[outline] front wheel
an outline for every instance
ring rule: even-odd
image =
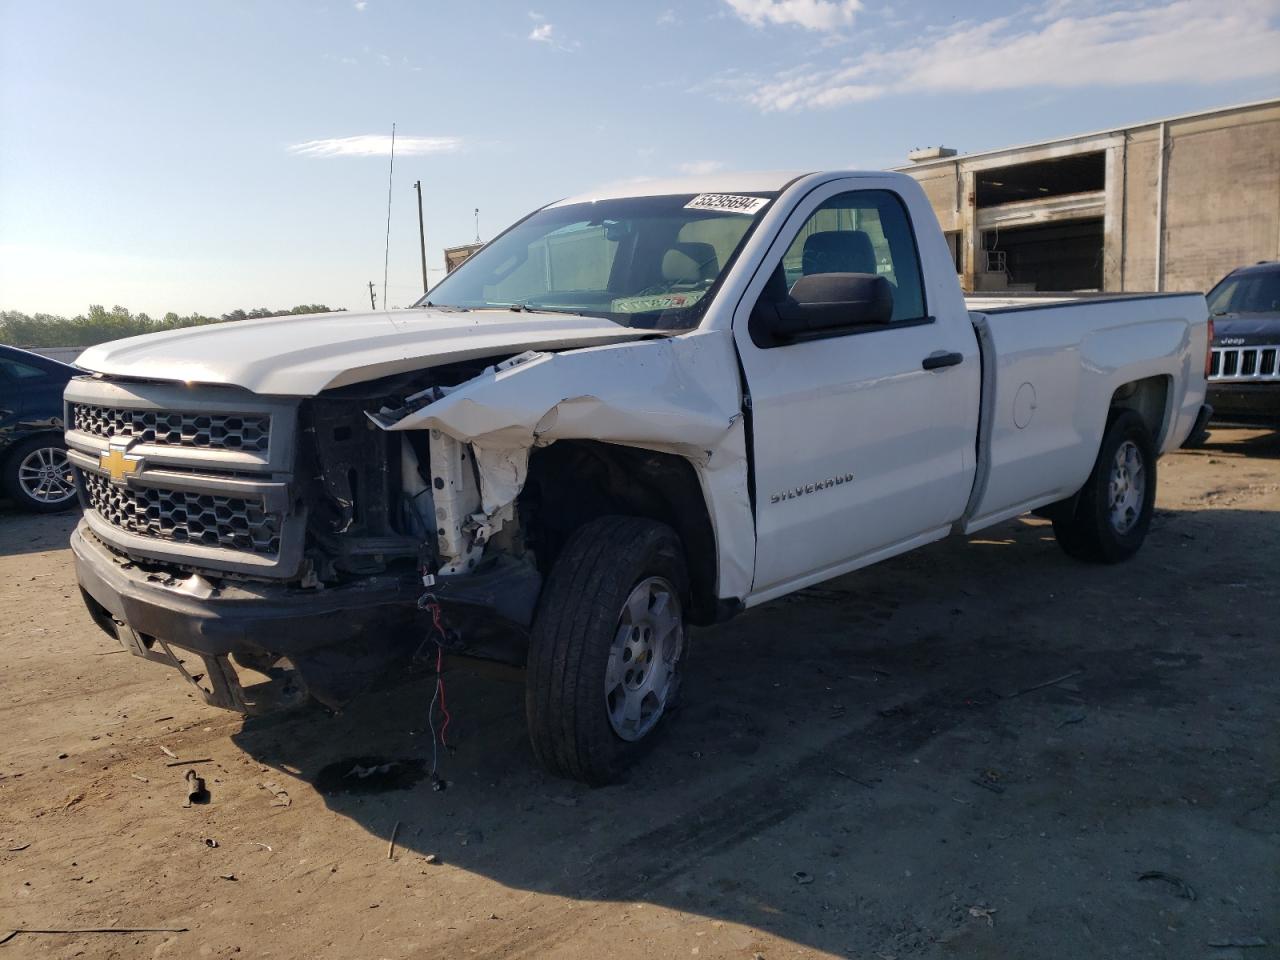
[[[574,533],[555,563],[544,590],[531,634],[526,687],[526,713],[532,748],[539,761],[553,774],[594,785],[615,782],[653,739],[676,698],[685,643],[684,601],[688,591],[685,559],[679,537],[666,525],[645,519],[611,516],[589,522]]]
[[[1062,549],[1077,560],[1100,563],[1118,563],[1131,557],[1142,545],[1149,529],[1155,501],[1157,474],[1155,445],[1143,419],[1134,411],[1123,411],[1114,417],[1105,433],[1093,471],[1079,494],[1074,511],[1059,510],[1052,514],[1055,535]]]

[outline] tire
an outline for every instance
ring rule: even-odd
[[[1210,438],[1210,432],[1208,426],[1206,425],[1191,433],[1183,443],[1180,449],[1204,449]]]
[[[542,765],[555,775],[597,786],[619,781],[629,766],[654,743],[664,716],[671,711],[678,690],[680,661],[684,651],[684,612],[688,583],[683,547],[675,532],[664,524],[644,519],[608,515],[587,523],[574,532],[555,563],[541,597],[530,640],[526,686],[526,717],[533,752]]]
[[[1071,557],[1086,562],[1113,564],[1127,560],[1137,552],[1147,536],[1154,507],[1157,481],[1157,460],[1154,442],[1144,421],[1136,412],[1127,410],[1114,415],[1103,438],[1093,470],[1077,498],[1074,510],[1060,509],[1053,516],[1054,533],[1062,549]]]
[[[41,513],[53,513],[71,508],[77,501],[71,469],[66,457],[66,449],[61,437],[52,433],[28,438],[14,446],[4,461],[3,487],[6,494],[23,510]]]

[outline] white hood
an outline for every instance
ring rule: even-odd
[[[604,319],[557,314],[488,310],[464,312],[412,309],[397,312],[311,314],[213,324],[133,337],[88,348],[77,358],[77,365],[93,372],[139,378],[235,386],[266,395],[311,396],[330,388],[457,361],[537,350],[587,346],[638,339],[655,331],[624,327]]]

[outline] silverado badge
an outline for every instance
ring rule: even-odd
[[[835,486],[853,482],[854,476],[851,472],[802,486],[784,490],[770,495],[770,502],[775,504],[787,500],[821,491]]]
[[[118,485],[126,485],[128,476],[136,473],[141,469],[142,457],[127,454],[125,447],[113,445],[100,454],[99,465],[109,476],[112,482]]]

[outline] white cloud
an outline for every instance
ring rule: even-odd
[[[539,21],[528,36],[528,40],[545,44],[557,50],[564,52],[571,52],[579,49],[581,45],[580,41],[574,40],[568,41],[564,40],[553,24],[545,21],[541,14],[532,11],[528,14],[532,20]]]
[[[967,93],[1043,87],[1056,88],[1111,87],[1164,83],[1204,84],[1258,77],[1280,77],[1280,24],[1280,0],[1238,0],[1227,6],[1215,0],[1179,0],[1159,7],[1132,0],[1123,8],[1072,16],[1061,0],[1049,0],[1034,14],[959,23],[927,40],[867,52],[829,65],[809,64],[764,78],[737,73],[722,75],[707,86],[715,93],[752,104],[763,112],[836,107],[898,93]]]
[[[666,9],[657,17],[656,24],[659,26],[672,26],[677,25],[681,22],[679,17],[675,10],[671,9]]]
[[[341,138],[332,138],[308,141],[291,145],[287,149],[296,155],[312,157],[369,156],[386,156],[390,154],[392,137],[388,134],[368,134]],[[396,155],[419,155],[454,152],[462,147],[461,139],[454,137],[427,137],[397,136],[395,140]]]
[[[750,24],[759,27],[767,24],[782,25],[795,25],[808,29],[822,31],[833,31],[852,25],[855,15],[862,7],[861,0],[724,0],[738,17]]]
[[[356,11],[362,12],[368,7],[368,0],[354,0],[353,6]]]
[[[708,175],[724,169],[726,165],[723,161],[705,160],[678,164],[676,168],[680,173],[693,176],[702,175]]]

